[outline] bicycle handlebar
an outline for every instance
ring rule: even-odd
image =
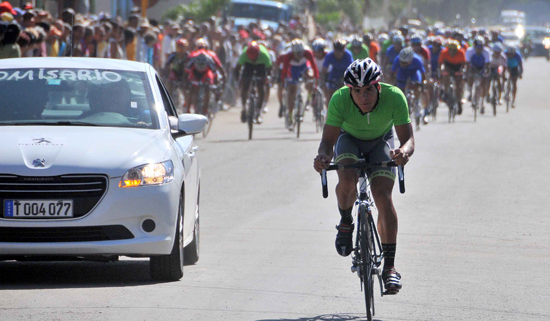
[[[363,160],[359,160],[357,163],[345,165],[341,164],[334,164],[330,165],[327,169],[322,170],[321,175],[322,186],[323,192],[323,197],[326,198],[328,197],[328,182],[326,173],[328,171],[346,169],[352,168],[357,169],[366,169],[370,168],[374,166],[381,167],[398,167],[398,173],[400,192],[402,194],[406,193],[405,192],[404,167],[402,165],[398,165],[393,161],[374,163],[368,163]]]

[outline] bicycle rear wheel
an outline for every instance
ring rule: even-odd
[[[323,130],[324,122],[325,124],[324,111],[324,107],[325,103],[324,96],[320,91],[315,91],[314,94],[314,101],[315,103],[314,108],[314,112],[316,124],[316,132],[319,132]]]
[[[373,269],[372,250],[370,242],[371,238],[369,226],[367,220],[366,208],[364,204],[360,204],[358,209],[359,243],[361,259],[362,264],[361,265],[362,287],[364,294],[367,320],[371,321],[375,313],[374,304],[374,288]]]

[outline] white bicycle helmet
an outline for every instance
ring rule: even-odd
[[[321,51],[325,49],[327,45],[325,40],[322,38],[318,38],[313,41],[312,46],[315,52]]]
[[[291,45],[291,49],[293,53],[303,53],[304,51],[304,45],[302,41],[302,40],[295,38],[297,39],[292,40]]]
[[[495,52],[502,53],[503,51],[503,47],[501,43],[498,42],[493,44],[492,49]]]
[[[367,58],[363,60],[356,59],[351,65],[350,64],[344,73],[344,84],[349,87],[362,87],[371,85],[380,82],[382,77],[382,72],[379,66],[370,58]]]
[[[407,48],[402,49],[399,54],[399,60],[404,63],[408,63],[407,64],[411,63],[414,57],[414,52],[412,48],[410,47],[405,47]]]

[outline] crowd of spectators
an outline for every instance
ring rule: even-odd
[[[125,22],[121,17],[115,17],[103,12],[97,15],[83,15],[70,8],[65,9],[58,17],[53,17],[48,11],[36,8],[29,2],[21,8],[13,7],[9,2],[5,1],[0,4],[0,58],[33,57],[94,57],[124,59],[149,63],[160,71],[167,70],[169,57],[176,53],[176,41],[183,38],[187,53],[192,51],[196,40],[202,38],[208,42],[210,50],[216,52],[224,65],[229,67],[236,62],[243,46],[253,39],[269,41],[278,54],[284,49],[284,43],[296,37],[301,37],[304,31],[304,27],[297,16],[290,23],[275,30],[253,23],[245,28],[241,26],[237,28],[229,21],[222,21],[220,17],[212,17],[205,21],[195,21],[188,19],[177,21],[166,21],[162,23],[142,17],[139,7],[134,7]]]

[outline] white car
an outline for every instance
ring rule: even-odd
[[[30,260],[46,257],[115,260],[120,256],[150,257],[151,277],[156,280],[179,280],[183,275],[183,265],[197,262],[199,255],[199,206],[200,172],[193,135],[202,131],[207,121],[202,115],[178,114],[158,74],[149,64],[110,59],[78,58],[22,58],[0,60],[0,208],[0,260]]]

